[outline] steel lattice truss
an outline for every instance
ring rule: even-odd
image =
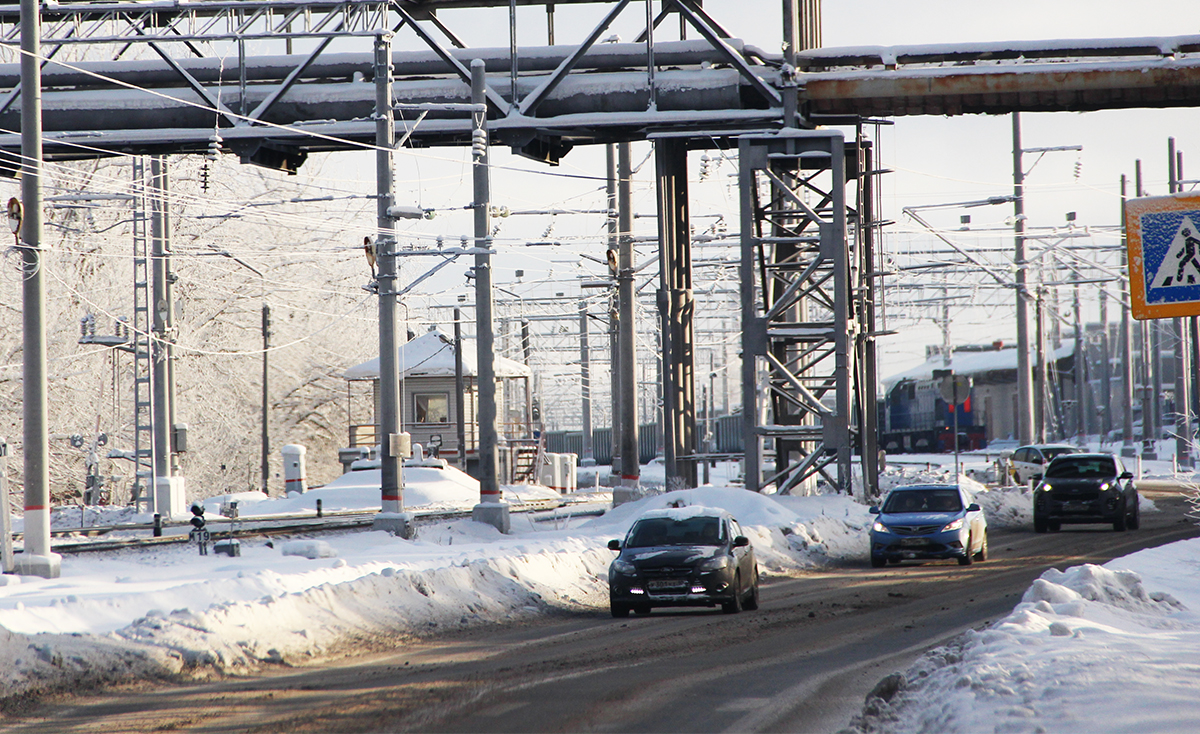
[[[43,128],[46,159],[90,158],[109,152],[153,154],[203,152],[215,141],[250,162],[293,171],[309,152],[359,148],[374,141],[373,94],[366,82],[373,77],[370,53],[328,53],[333,40],[385,35],[415,43],[419,50],[394,53],[396,103],[406,106],[466,102],[472,58],[482,58],[491,73],[485,91],[493,140],[553,164],[575,144],[644,138],[651,130],[694,128],[709,135],[723,131],[771,129],[783,122],[778,65],[734,39],[694,0],[662,0],[657,17],[645,14],[647,26],[656,28],[670,15],[679,15],[694,40],[663,42],[644,30],[635,43],[598,43],[623,11],[641,17],[642,1],[616,0],[591,30],[566,44],[533,50],[520,48],[469,49],[438,15],[438,10],[509,5],[497,0],[219,0],[190,3],[154,0],[142,3],[62,3],[43,9]],[[470,126],[458,115],[432,111],[404,137],[409,144],[456,145],[469,142]],[[13,154],[18,148],[19,68],[15,63],[0,67],[0,149]],[[13,54],[19,38],[19,6],[0,6],[0,41]],[[64,48],[115,48],[110,61],[65,61]],[[126,60],[134,48],[151,48],[159,61]],[[545,4],[552,33],[553,3],[521,0],[520,5]],[[286,53],[264,56],[261,48],[286,44]],[[226,69],[222,57],[235,46],[237,62]],[[292,41],[305,41],[302,52],[292,54]],[[247,55],[248,41],[256,42],[255,56]]]
[[[874,411],[874,382],[865,371],[874,369],[870,308],[856,307],[855,299],[872,300],[869,235],[875,225],[857,212],[870,212],[869,198],[864,193],[860,148],[847,146],[840,132],[790,130],[769,136],[740,139],[743,335],[743,415],[747,440],[746,485],[755,491],[772,484],[784,494],[820,475],[841,491],[850,491],[852,453],[858,448],[874,467],[874,435],[869,417]],[[774,471],[765,471],[770,452],[774,453]],[[847,181],[847,160],[855,166]]]

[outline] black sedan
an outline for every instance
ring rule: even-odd
[[[653,607],[712,606],[720,605],[726,614],[758,608],[758,573],[753,549],[734,518],[722,510],[702,506],[649,511],[634,523],[623,542],[612,539],[607,547],[621,552],[609,567],[610,605],[613,617],[626,617],[631,610],[647,615]]]
[[[1058,531],[1063,523],[1111,523],[1115,531],[1139,528],[1140,521],[1139,495],[1134,485],[1132,473],[1125,470],[1119,458],[1110,454],[1065,454],[1056,458],[1047,466],[1042,480],[1034,492],[1033,518],[1035,532]]]

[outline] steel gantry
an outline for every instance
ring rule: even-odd
[[[786,494],[821,475],[840,491],[850,492],[854,452],[862,456],[865,490],[875,492],[877,468],[875,410],[874,305],[875,301],[874,234],[881,223],[874,219],[872,198],[874,170],[870,147],[861,137],[849,142],[837,131],[784,130],[770,135],[742,137],[739,142],[741,209],[742,357],[744,436],[747,444],[745,478],[747,489],[759,490],[769,485]]]

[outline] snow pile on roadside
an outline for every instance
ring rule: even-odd
[[[984,510],[990,527],[1031,527],[1033,498],[1029,488],[1022,485],[990,488],[965,474],[960,474],[958,481]],[[923,467],[919,465],[892,465],[880,476],[880,488],[885,493],[898,486],[926,483],[933,484],[948,484],[954,481],[953,470],[940,466]]]
[[[866,508],[847,497],[773,498],[731,488],[703,488],[659,495],[624,505],[597,519],[561,518],[538,524],[527,514],[513,514],[511,535],[502,535],[491,526],[464,520],[421,526],[417,540],[407,541],[379,532],[346,532],[278,542],[252,538],[241,540],[241,557],[199,556],[193,544],[74,556],[64,559],[61,578],[0,577],[0,591],[0,704],[51,691],[145,678],[194,678],[244,672],[269,664],[298,664],[448,628],[500,621],[557,610],[607,615],[607,568],[613,557],[606,540],[621,537],[642,513],[677,503],[722,507],[736,517],[752,540],[764,574],[788,574],[851,550],[865,554]]]
[[[865,560],[868,548],[867,533],[872,519],[865,506],[844,495],[816,495],[805,497],[769,496],[734,488],[704,487],[690,490],[677,490],[620,506],[588,526],[596,528],[613,527],[613,538],[621,537],[636,517],[647,511],[676,505],[702,505],[723,508],[736,518],[751,541],[761,571],[765,574],[784,575],[817,565],[829,558]]]
[[[1102,566],[1089,565],[1048,571],[1035,581],[1013,613],[986,631],[969,633],[955,643],[931,652],[904,674],[892,675],[881,684],[849,731],[872,732],[911,732],[916,731],[1091,734],[1098,732],[1152,731],[1161,734],[1193,732],[1200,714],[1200,665],[1195,661],[1200,642],[1200,593],[1191,581],[1200,565],[1200,540],[1189,540],[1137,553]]]

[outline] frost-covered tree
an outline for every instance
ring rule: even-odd
[[[322,178],[322,159],[310,160],[302,177],[241,165],[230,155],[208,163],[197,157],[170,157],[171,268],[174,280],[177,419],[189,425],[189,450],[181,462],[190,498],[260,487],[262,304],[271,306],[269,404],[273,492],[280,492],[278,449],[286,442],[308,446],[310,482],[323,483],[340,472],[335,450],[346,443],[346,386],[340,375],[347,367],[377,354],[376,298],[361,287],[370,277],[361,249],[362,235],[374,229],[375,205],[356,182]],[[85,483],[85,459],[98,433],[107,434],[107,445],[98,449],[100,474],[109,478],[113,502],[128,501],[134,466],[126,459],[106,459],[108,451],[133,448],[133,356],[120,349],[80,343],[81,319],[92,318],[96,335],[113,334],[133,312],[133,204],[117,197],[132,191],[131,159],[109,159],[48,167],[44,179],[47,205],[43,263],[46,268],[51,488],[54,502],[78,502]],[[9,472],[14,493],[21,489],[21,254],[10,246],[0,261],[0,427],[12,447]],[[202,185],[201,168],[207,168],[207,191]]]

